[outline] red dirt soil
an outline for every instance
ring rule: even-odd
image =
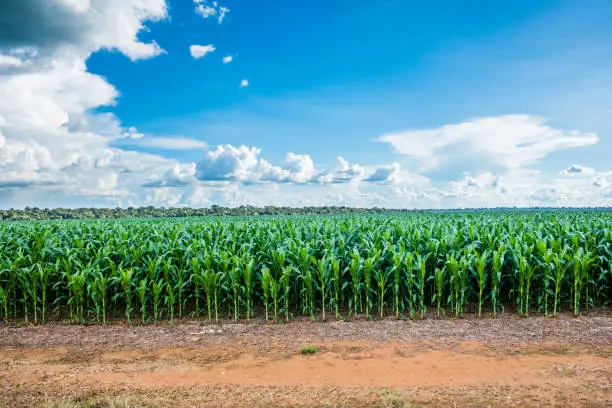
[[[602,315],[597,317],[519,318],[509,316],[497,319],[353,322],[313,323],[301,321],[288,324],[243,324],[201,325],[196,321],[185,321],[173,327],[167,324],[136,327],[124,325],[83,327],[57,324],[40,327],[0,327],[0,404],[8,407],[53,406],[71,407],[75,406],[246,407],[314,406],[339,407],[478,406],[563,406],[612,407],[612,318]],[[301,355],[300,347],[307,344],[318,346],[315,355]],[[118,400],[125,405],[111,405]]]

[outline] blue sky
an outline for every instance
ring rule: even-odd
[[[157,205],[311,205],[324,204],[402,207],[431,207],[565,205],[612,205],[612,170],[608,159],[612,146],[612,121],[607,111],[612,94],[611,3],[602,0],[430,1],[311,1],[99,0],[50,0],[57,3],[42,10],[31,0],[10,0],[6,8],[27,21],[61,20],[77,34],[49,29],[39,37],[13,28],[14,37],[0,43],[0,92],[24,97],[0,109],[0,164],[6,176],[0,178],[0,206]],[[36,105],[43,99],[50,115],[40,120]],[[210,46],[203,57],[191,53],[192,46]],[[46,85],[31,86],[33,75]],[[11,28],[10,16],[0,27]]]

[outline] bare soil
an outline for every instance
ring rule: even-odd
[[[593,317],[521,318],[512,316],[490,319],[403,321],[394,320],[315,323],[300,321],[287,324],[231,323],[204,325],[194,320],[185,320],[174,326],[164,324],[139,327],[126,325],[80,326],[53,324],[37,327],[0,327],[0,406],[13,407],[195,407],[506,407],[612,407],[612,318],[603,314]],[[305,345],[316,345],[315,355],[302,355],[299,348]]]

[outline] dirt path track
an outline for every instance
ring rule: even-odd
[[[185,321],[174,327],[168,325],[133,327],[125,325],[84,327],[64,325],[50,325],[42,327],[0,327],[0,406],[78,406],[267,407],[290,406],[362,407],[443,406],[563,406],[612,407],[612,317],[599,316],[587,318],[560,317],[555,319],[506,317],[493,320],[431,320],[419,322],[398,321],[310,323],[201,325],[195,321]],[[300,355],[300,346],[311,343],[319,348],[315,355]]]

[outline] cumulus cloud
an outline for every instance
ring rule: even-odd
[[[575,179],[571,182],[566,179],[562,181],[565,185],[572,183],[577,186],[584,186],[585,182],[587,179],[590,186],[595,187],[599,190],[605,189],[609,186],[608,177],[612,175],[612,172],[603,172],[587,167],[575,164],[574,164],[558,173],[562,176],[569,176],[569,179]]]
[[[22,65],[22,61],[20,58],[10,55],[4,55],[0,54],[0,69],[8,67],[17,67]]]
[[[114,104],[118,91],[102,77],[88,72],[85,60],[93,53],[102,49],[118,50],[132,59],[149,58],[162,52],[155,42],[145,43],[138,40],[137,35],[144,28],[147,21],[155,21],[166,16],[165,0],[49,0],[44,2],[27,0],[7,0],[3,4],[0,16],[0,51],[3,56],[3,66],[11,65],[7,75],[0,75],[0,95],[12,95],[0,98],[0,188],[9,194],[7,201],[14,197],[26,200],[26,193],[34,203],[38,199],[48,204],[51,197],[62,197],[66,200],[82,197],[116,198],[134,195],[134,185],[142,184],[138,179],[148,172],[163,172],[172,165],[172,161],[158,156],[123,151],[111,146],[119,138],[138,138],[136,129],[124,131],[118,119],[108,113],[95,113],[96,108]]]
[[[195,10],[197,14],[204,18],[217,17],[218,24],[221,24],[225,18],[226,14],[230,12],[230,9],[221,5],[218,1],[198,0],[193,0],[195,4]]]
[[[593,186],[603,188],[608,187],[609,184],[607,178],[603,176],[597,176],[593,181]]]
[[[440,205],[445,208],[452,207],[456,208],[467,207],[535,207],[539,206],[560,207],[611,206],[612,200],[606,195],[611,192],[604,173],[593,176],[581,177],[550,177],[542,172],[525,170],[512,170],[501,175],[490,172],[472,173],[465,173],[458,179],[450,182],[446,185],[438,184],[434,192],[439,198]]]
[[[290,172],[282,167],[272,165],[271,163],[264,159],[259,159],[258,167],[257,170],[259,174],[254,177],[260,181],[276,182],[278,183],[283,182],[290,181]]]
[[[287,153],[283,162],[278,165],[272,164],[261,156],[261,149],[256,147],[224,145],[206,151],[202,160],[196,164],[195,178],[204,182],[227,181],[249,184],[265,183],[335,185],[350,183],[357,184],[361,183],[383,185],[422,187],[429,186],[430,181],[427,177],[402,171],[400,165],[396,163],[370,168],[355,164],[351,164],[342,157],[338,157],[336,168],[319,171],[310,155],[306,154]]]
[[[115,49],[134,60],[153,57],[164,51],[156,42],[145,43],[137,39],[138,33],[145,28],[144,21],[156,21],[167,17],[167,8],[165,0],[49,0],[42,2],[38,0],[4,0],[0,17],[0,49],[11,49],[35,46],[42,55],[51,55],[60,49],[64,52],[77,53],[84,57],[100,49]]]
[[[244,80],[241,80],[240,86],[243,87],[248,87],[249,85],[249,81],[246,79],[242,79]]]
[[[4,0],[2,7],[2,12],[0,16],[0,30],[3,34],[0,38],[0,46],[15,48],[18,47],[34,45],[38,46],[53,45],[64,43],[72,43],[78,40],[79,31],[87,27],[86,22],[73,18],[76,13],[74,8],[62,1],[16,0]]]
[[[175,164],[172,168],[167,171],[159,178],[154,177],[154,178],[143,185],[143,187],[151,187],[155,188],[166,187],[182,187],[191,184],[195,181],[195,177],[196,168],[195,164],[186,164],[188,165]]]
[[[216,48],[211,44],[207,45],[191,45],[190,48],[190,53],[193,58],[198,59],[203,57],[209,53],[214,52]]]
[[[500,167],[508,169],[522,168],[530,165],[556,151],[593,145],[599,140],[596,134],[561,130],[546,125],[546,121],[539,117],[524,115],[508,115],[504,116],[479,118],[458,124],[425,130],[413,130],[383,135],[376,140],[391,144],[397,153],[411,157],[418,162],[422,171],[436,170],[448,166],[460,165],[468,170],[473,166],[480,165],[484,167]]]
[[[473,175],[467,174],[460,180],[451,182],[451,190],[454,195],[463,197],[467,196],[471,197],[484,196],[494,193],[505,194],[507,190],[503,182],[503,178],[488,172]]]
[[[575,164],[574,164],[563,170],[558,174],[563,175],[591,175],[595,173],[594,169]]]
[[[397,162],[392,164],[379,167],[371,174],[364,180],[368,182],[387,183],[391,183],[399,181],[399,177],[401,168]]]
[[[299,154],[295,154],[290,152],[286,155],[286,159],[283,168],[290,172],[290,179],[295,182],[302,183],[309,182],[315,174],[315,167],[313,161],[309,155]]]
[[[197,164],[196,169],[195,177],[200,180],[229,180],[244,181],[256,179],[255,174],[259,162],[258,157],[262,149],[254,147],[225,145],[219,146],[213,150],[208,150],[204,155],[203,159]]]
[[[332,171],[324,171],[315,177],[319,183],[343,183],[359,181],[363,178],[365,171],[363,167],[357,164],[351,164],[340,155],[337,159],[337,168]]]
[[[261,149],[256,147],[223,145],[205,152],[203,159],[197,164],[195,176],[198,180],[207,181],[235,181],[244,183],[271,182],[282,182],[309,183],[315,175],[315,166],[309,155],[304,155],[288,153],[282,166],[274,166],[264,159],[259,157]]]
[[[233,58],[233,56],[229,55],[224,57],[223,57],[222,61],[224,64],[228,64],[228,63],[232,62]]]

